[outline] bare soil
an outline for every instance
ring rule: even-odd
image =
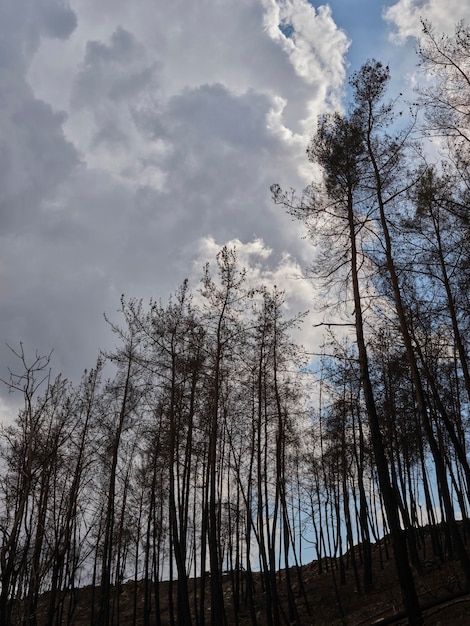
[[[373,547],[374,571],[374,589],[366,595],[359,593],[355,585],[350,559],[346,554],[342,561],[346,567],[346,583],[341,585],[339,560],[324,561],[321,575],[316,561],[302,567],[303,593],[298,584],[298,577],[295,568],[289,569],[301,624],[307,626],[357,626],[394,624],[402,626],[408,623],[404,615],[394,562],[387,555],[383,542]],[[468,626],[470,622],[470,595],[464,593],[464,581],[458,563],[451,559],[442,564],[431,552],[428,545],[419,567],[414,570],[415,578],[421,604],[424,609],[424,626]],[[114,624],[134,625],[134,606],[136,606],[136,625],[143,626],[144,586],[142,581],[136,583],[129,581],[114,593]],[[74,616],[69,623],[64,616],[63,624],[70,623],[79,626],[90,626],[92,618],[92,587],[87,587],[76,591]],[[266,601],[261,576],[258,572],[255,577],[255,606],[258,626],[266,626]],[[168,599],[169,593],[169,582],[162,582],[160,586],[160,618],[163,626],[170,624]],[[224,578],[224,594],[229,624],[236,624],[233,609],[232,581],[228,573]],[[279,599],[287,617],[286,572],[282,569],[278,574]],[[45,610],[47,606],[48,597],[46,593],[40,599],[37,626],[46,626]],[[250,614],[247,607],[241,606],[238,623],[242,626],[250,624]],[[209,584],[207,584],[207,606],[210,602]],[[206,623],[210,623],[210,608],[206,614]],[[195,602],[195,595],[191,592],[191,607]],[[151,624],[156,624],[155,615],[151,614]],[[176,606],[176,583],[174,583],[174,594]],[[195,581],[189,580],[190,589]]]

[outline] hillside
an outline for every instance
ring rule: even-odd
[[[399,589],[396,581],[395,570],[388,541],[384,541],[373,546],[374,588],[369,594],[359,594],[355,586],[350,553],[342,558],[346,583],[340,584],[342,562],[338,559],[323,562],[321,575],[316,561],[302,566],[303,590],[299,588],[297,572],[293,567],[289,572],[296,600],[298,616],[297,622],[289,622],[286,589],[286,570],[277,573],[278,586],[282,609],[286,613],[280,615],[280,624],[296,623],[301,625],[330,626],[363,626],[375,624],[391,624],[404,625],[408,622],[403,615]],[[465,626],[469,624],[470,606],[470,594],[464,594],[463,581],[458,563],[451,559],[441,562],[432,554],[428,540],[421,548],[421,567],[414,569],[420,600],[424,610],[424,626]],[[127,581],[114,596],[114,624],[144,626],[144,582]],[[63,624],[69,623],[78,626],[88,626],[93,620],[92,612],[93,596],[97,607],[98,590],[89,586],[77,591],[74,599],[67,597],[64,603]],[[159,582],[160,620],[156,619],[154,598],[149,624],[165,626],[171,623],[168,599],[169,582]],[[268,624],[266,613],[266,600],[260,573],[254,573],[254,608],[258,626]],[[237,624],[234,612],[232,588],[238,582],[235,574],[226,573],[224,577],[224,592],[229,624]],[[38,626],[47,625],[46,610],[48,603],[48,593],[39,599]],[[238,624],[242,626],[253,623],[248,606],[239,606]],[[246,583],[246,572],[241,572],[239,581],[242,586]],[[194,615],[195,595],[190,591],[191,607]],[[72,608],[71,599],[74,604],[72,616],[68,621],[66,617],[68,610]],[[176,584],[173,588],[175,619],[176,615]],[[210,623],[210,609],[206,610],[206,623]],[[207,584],[206,607],[209,603],[209,584]],[[189,580],[190,588],[195,581]],[[355,556],[359,560],[359,549]]]

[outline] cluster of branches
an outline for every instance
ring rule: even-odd
[[[232,615],[238,616],[242,602],[255,619],[252,570],[261,571],[266,592],[266,608],[275,623],[280,623],[276,571],[284,564],[299,559],[298,516],[289,477],[303,411],[299,351],[289,337],[289,329],[300,320],[284,320],[283,295],[275,289],[249,289],[234,250],[223,248],[218,255],[215,278],[207,265],[200,290],[194,299],[185,282],[168,304],[122,300],[123,325],[112,325],[118,344],[113,353],[101,357],[97,365],[75,388],[60,377],[50,380],[48,359],[39,357],[30,362],[22,349],[17,353],[23,369],[10,377],[9,387],[24,394],[24,405],[15,424],[3,431],[0,534],[0,623],[37,623],[39,595],[48,592],[47,624],[71,623],[76,614],[77,590],[87,584],[93,586],[91,624],[120,623],[120,594],[125,580],[135,580],[133,623],[161,623],[161,581],[165,581],[170,624],[206,623],[210,611],[211,624],[227,624],[222,577],[230,573]],[[296,606],[291,592],[287,609],[289,620],[295,619]],[[104,379],[111,368],[116,373]]]
[[[300,198],[273,187],[274,198],[306,224],[318,251],[313,270],[354,331],[348,342],[330,335],[317,380],[302,368],[303,356],[289,334],[300,319],[286,319],[282,292],[265,288],[251,289],[232,249],[220,250],[215,276],[207,265],[200,290],[193,296],[186,282],[166,304],[122,299],[122,325],[111,324],[118,344],[112,353],[103,355],[77,386],[49,375],[49,357],[28,358],[22,347],[16,353],[22,367],[6,382],[25,399],[15,424],[2,429],[0,493],[0,624],[71,624],[77,615],[78,589],[91,584],[90,624],[242,624],[303,624],[299,613],[316,609],[306,593],[302,558],[313,545],[319,573],[331,572],[339,591],[350,569],[358,593],[367,593],[375,583],[370,544],[386,534],[391,539],[380,559],[394,558],[410,625],[423,623],[413,575],[427,558],[423,526],[428,525],[435,558],[460,560],[462,588],[470,589],[470,562],[465,543],[470,499],[470,468],[467,456],[470,396],[470,367],[468,362],[470,262],[468,209],[470,196],[468,120],[470,31],[460,23],[454,37],[440,37],[426,24],[419,57],[436,82],[423,92],[406,125],[396,125],[405,117],[385,100],[389,71],[373,60],[350,78],[355,100],[347,114],[322,117],[307,154],[322,175]],[[417,135],[438,141],[442,159],[429,165]],[[133,613],[123,618],[120,597],[125,581],[132,580]],[[39,598],[47,598],[46,617],[38,619]],[[161,603],[168,607],[168,616],[162,617]]]
[[[322,173],[319,182],[311,185],[300,199],[285,193],[277,186],[273,187],[274,198],[305,223],[319,251],[313,271],[352,312],[360,393],[367,420],[371,452],[390,531],[397,571],[410,624],[423,623],[410,563],[417,558],[416,544],[401,531],[417,526],[417,497],[411,485],[413,464],[426,501],[427,520],[435,522],[426,460],[432,463],[441,513],[448,530],[447,543],[460,559],[467,591],[470,587],[470,561],[456,517],[467,518],[470,490],[470,468],[466,452],[470,387],[468,355],[469,253],[468,240],[470,188],[469,168],[470,30],[461,22],[452,37],[437,35],[429,24],[424,24],[419,56],[430,81],[404,123],[396,102],[385,100],[390,70],[377,61],[369,61],[349,79],[354,99],[348,113],[323,116],[307,153]],[[352,414],[343,393],[330,409],[341,414],[341,429]],[[441,156],[430,164],[426,157],[431,137]]]

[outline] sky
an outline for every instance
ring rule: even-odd
[[[300,338],[308,350],[319,340],[319,331],[314,329],[316,292],[309,280],[298,280],[311,262],[312,249],[301,227],[271,201],[270,184],[301,190],[313,176],[305,154],[318,115],[345,106],[347,75],[372,56],[391,65],[393,89],[408,90],[415,72],[414,37],[420,33],[420,16],[430,19],[437,30],[451,32],[457,19],[470,19],[470,7],[460,0],[401,0],[381,3],[374,0],[333,0],[328,4],[296,0],[60,0],[1,0],[0,13],[0,378],[8,378],[8,368],[17,369],[8,345],[16,349],[21,341],[28,355],[53,353],[53,368],[76,382],[85,368],[93,367],[99,349],[111,349],[114,340],[103,314],[117,321],[121,295],[166,301],[187,276],[196,287],[203,266],[223,244],[235,245],[252,281],[285,288],[289,313],[313,309]],[[8,414],[9,399],[4,388],[0,389],[0,417]]]

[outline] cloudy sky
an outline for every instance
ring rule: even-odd
[[[166,299],[187,275],[197,277],[204,262],[224,243],[236,241],[240,256],[256,275],[285,288],[293,311],[310,307],[315,296],[308,281],[296,280],[312,254],[300,227],[271,202],[269,187],[275,182],[301,190],[312,175],[304,154],[318,114],[344,105],[345,76],[372,56],[390,64],[395,82],[407,86],[414,69],[413,36],[418,33],[421,14],[431,20],[438,29],[452,31],[455,20],[470,17],[470,11],[461,0],[403,0],[379,3],[375,0],[333,0],[327,5],[298,0],[0,0],[0,377],[6,378],[13,361],[5,343],[16,347],[21,340],[28,352],[54,350],[54,367],[73,379],[94,363],[99,348],[107,348],[113,340],[102,314],[115,315],[121,295]],[[311,323],[306,326],[304,341],[312,341]]]

